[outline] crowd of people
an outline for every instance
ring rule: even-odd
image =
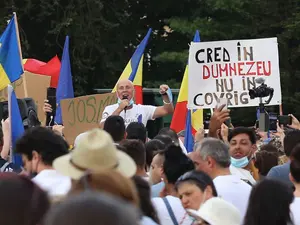
[[[188,153],[183,145],[185,132],[177,133],[168,127],[162,128],[154,138],[148,139],[146,125],[147,121],[173,112],[173,105],[166,93],[169,87],[163,84],[160,89],[165,105],[160,107],[136,105],[131,101],[134,95],[133,85],[129,82],[122,81],[117,88],[119,102],[105,110],[99,127],[78,135],[71,151],[63,135],[63,131],[40,126],[28,129],[17,142],[15,152],[22,156],[23,168],[18,168],[12,163],[6,163],[10,156],[6,146],[9,139],[10,127],[7,121],[2,122],[3,137],[1,157],[3,161],[0,176],[0,195],[3,202],[0,206],[1,222],[7,225],[86,225],[194,225],[198,224],[221,225],[300,225],[300,123],[293,115],[291,126],[284,128],[278,125],[276,133],[270,135],[248,127],[228,127],[223,123],[230,118],[230,112],[220,107],[215,109],[210,121],[208,135],[201,127],[195,135],[194,151]],[[51,107],[45,103],[45,112],[51,111]]]

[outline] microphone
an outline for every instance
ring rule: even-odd
[[[123,96],[123,99],[121,100],[128,99],[128,96]],[[125,114],[126,113],[127,107],[127,105],[124,109]]]

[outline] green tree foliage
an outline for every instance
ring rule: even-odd
[[[185,11],[164,20],[169,25],[173,32],[169,34],[169,38],[175,40],[185,43],[192,40],[193,35],[196,29],[200,30],[201,37],[201,41],[211,41],[237,39],[244,39],[274,37],[278,37],[282,88],[284,113],[293,113],[300,118],[300,90],[298,86],[300,75],[300,66],[299,62],[300,52],[299,39],[300,19],[299,8],[300,2],[295,0],[290,0],[286,1],[280,0],[275,1],[253,0],[190,0],[187,4],[191,3],[192,7],[188,6]],[[173,47],[157,55],[155,59],[163,63],[172,62],[176,62],[179,64],[184,64],[188,58],[187,49],[180,45],[174,45]],[[233,121],[239,124],[253,125],[253,121],[255,117],[255,109],[250,108],[232,110],[233,117]],[[267,110],[278,112],[278,107],[271,107]],[[253,115],[249,117],[244,115]]]
[[[29,57],[47,61],[57,54],[61,56],[66,34],[70,36],[70,48],[74,81],[77,94],[91,93],[93,88],[112,88],[130,58],[136,47],[151,26],[154,29],[145,55],[144,70],[144,84],[148,87],[157,87],[159,83],[172,83],[172,87],[179,87],[187,61],[189,44],[197,28],[200,32],[202,41],[209,41],[274,37],[278,37],[280,58],[280,65],[284,113],[293,113],[300,117],[300,89],[298,85],[300,78],[300,12],[300,0],[278,0],[274,1],[258,0],[153,0],[122,1],[116,0],[5,0],[0,2],[0,30],[3,30],[12,12],[16,11],[19,19],[20,31],[24,57]],[[253,123],[254,108],[233,110],[235,122],[247,124]]]

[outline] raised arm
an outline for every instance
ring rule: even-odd
[[[163,102],[163,106],[161,106],[157,107],[154,113],[153,118],[154,119],[162,117],[173,113],[174,111],[174,109],[173,102],[170,102],[170,100],[166,92],[169,88],[168,85],[163,84],[161,85],[160,86],[160,93],[162,96]]]

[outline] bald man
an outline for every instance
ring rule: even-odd
[[[117,85],[117,89],[116,93],[118,98],[118,103],[111,105],[107,106],[103,111],[102,118],[100,123],[100,127],[103,128],[105,120],[108,116],[115,115],[120,115],[124,120],[126,128],[131,122],[142,122],[146,126],[148,120],[154,120],[157,118],[165,116],[173,113],[174,109],[173,103],[170,101],[168,96],[166,92],[169,88],[167,84],[160,85],[160,93],[162,97],[164,105],[157,107],[149,105],[139,105],[141,104],[136,105],[134,102],[134,87],[133,83],[129,80],[120,80]]]

